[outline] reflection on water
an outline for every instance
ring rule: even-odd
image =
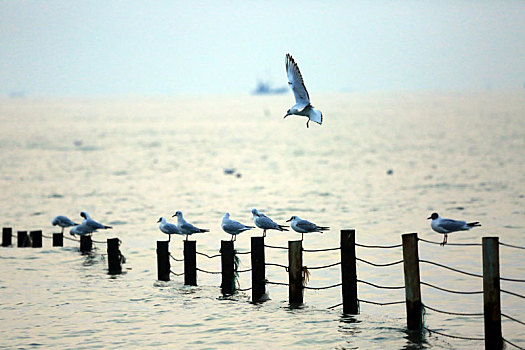
[[[2,248],[0,271],[2,342],[9,347],[30,347],[33,342],[45,347],[93,348],[162,347],[219,348],[227,346],[262,348],[271,340],[273,347],[356,348],[474,348],[483,344],[405,332],[404,305],[379,306],[362,304],[360,316],[340,316],[341,309],[326,310],[341,301],[340,289],[305,290],[304,305],[290,309],[287,286],[267,285],[269,300],[261,304],[251,304],[249,291],[223,299],[220,295],[220,275],[198,274],[198,287],[184,287],[182,277],[172,276],[172,282],[156,282],[155,241],[166,239],[155,224],[160,216],[170,217],[179,209],[196,225],[210,228],[210,232],[195,236],[198,251],[216,255],[222,239],[231,239],[219,226],[225,211],[248,225],[254,206],[281,224],[293,214],[332,227],[329,233],[305,235],[304,249],[338,247],[340,229],[355,228],[359,244],[399,244],[401,233],[416,232],[425,239],[439,241],[443,238],[431,231],[426,217],[435,210],[444,216],[482,222],[480,229],[449,235],[449,242],[478,242],[483,235],[499,235],[504,242],[524,245],[525,213],[525,97],[524,93],[448,94],[397,94],[343,94],[318,97],[326,118],[322,126],[305,127],[302,117],[282,119],[282,111],[289,103],[289,96],[73,100],[18,99],[0,101],[0,180],[2,225],[22,230],[44,229],[44,233],[52,233],[51,218],[59,214],[75,218],[84,209],[115,228],[95,235],[97,241],[116,236],[122,240],[121,251],[127,258],[128,274],[107,278],[107,262],[101,258],[106,246],[88,255],[80,255],[75,242],[65,241],[66,247],[41,250]],[[420,257],[480,273],[482,257],[478,248],[421,245]],[[483,319],[461,319],[428,312],[425,325],[449,334],[483,337]],[[424,302],[439,309],[461,312],[479,312],[482,308],[481,296],[451,296],[426,287],[422,289]],[[420,270],[425,281],[466,290],[481,289],[480,281],[424,266]],[[358,263],[358,277],[375,283],[394,286],[403,284],[402,267],[376,268]],[[525,274],[522,256],[514,249],[501,247],[501,275],[519,278]],[[363,299],[383,302],[404,300],[403,290],[381,290],[359,284],[359,294]],[[340,282],[340,271],[338,267],[311,271],[309,286],[321,287]],[[400,249],[374,251],[358,248],[358,256],[381,264],[401,259]],[[305,266],[322,266],[339,260],[338,251],[304,254]],[[267,244],[281,247],[301,236],[293,232],[268,232]],[[525,331],[511,322],[503,321],[504,336],[524,346]],[[525,313],[523,302],[502,294],[502,308],[518,318]],[[287,264],[287,251],[266,248],[266,262]],[[250,251],[250,236],[261,234],[257,228],[238,236],[236,250]],[[268,281],[288,282],[285,269],[268,266]],[[198,268],[218,272],[221,260],[198,257]],[[174,256],[182,257],[182,245],[176,238],[170,248]],[[249,273],[238,276],[241,289],[251,286]],[[505,288],[525,295],[524,286],[506,283]],[[240,256],[240,269],[250,268],[249,254]],[[172,261],[172,271],[183,271],[182,263]],[[233,168],[239,177],[223,172]]]

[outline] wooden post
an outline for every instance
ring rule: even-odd
[[[302,241],[288,241],[289,279],[289,300],[290,304],[303,304],[303,285],[302,270],[303,266],[302,261]]]
[[[53,233],[53,247],[62,247],[63,245],[63,234],[61,233]]]
[[[484,323],[485,349],[502,349],[503,347],[501,324],[500,285],[499,258],[499,237],[483,237],[482,240],[483,280]]]
[[[255,303],[261,300],[261,299],[266,293],[265,262],[264,241],[264,237],[251,237],[251,258],[252,280],[252,302]]]
[[[157,241],[157,251],[156,249],[157,254],[158,276],[158,280],[165,281],[170,281],[170,269],[169,242],[167,241]]]
[[[2,230],[2,246],[5,247],[12,245],[12,228],[8,227],[4,227]]]
[[[221,265],[222,277],[221,290],[223,295],[231,295],[235,292],[234,277],[234,242],[229,240],[227,241],[222,240],[221,243]]]
[[[17,247],[29,247],[31,246],[29,236],[28,237],[27,231],[18,231],[17,234]]]
[[[422,313],[422,306],[420,284],[419,257],[418,256],[418,242],[417,233],[402,234],[403,252],[404,272],[407,319],[407,328],[410,330],[421,330],[423,326]]]
[[[186,285],[197,286],[197,281],[196,258],[196,241],[190,241],[184,240],[184,246],[183,250],[184,260],[184,284]]]
[[[359,308],[357,290],[357,275],[356,264],[355,241],[355,230],[352,229],[348,230],[341,230],[341,267],[342,289],[343,311],[344,314],[359,314]]]
[[[80,252],[84,253],[87,252],[91,252],[92,248],[92,237],[89,235],[81,235],[80,238]]]
[[[42,231],[40,230],[36,230],[38,231],[30,231],[30,235],[32,247],[35,248],[42,248]]]
[[[121,265],[122,261],[122,257],[121,253],[119,249],[120,242],[119,238],[111,238],[107,239],[107,243],[108,265],[108,274],[120,274],[122,271],[122,267]]]

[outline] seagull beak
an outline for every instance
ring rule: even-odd
[[[178,214],[174,214],[174,215],[171,216],[174,217]]]
[[[160,219],[156,222],[159,223],[161,220]]]
[[[293,219],[291,218],[287,220],[285,221],[288,222],[289,222]]]
[[[432,219],[432,217],[428,217],[427,220],[430,219]]]

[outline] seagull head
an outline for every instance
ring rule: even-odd
[[[285,118],[290,115],[292,114],[290,109],[288,109],[285,116],[283,117]]]
[[[84,218],[84,219],[88,219],[90,217],[88,213],[84,211],[83,210],[80,214],[80,216]]]
[[[434,220],[439,218],[439,214],[434,212],[435,213],[432,213],[430,217],[426,218],[428,219],[430,219]]]
[[[255,208],[253,208],[252,211],[251,211],[254,216],[260,216],[258,210]]]
[[[173,217],[177,216],[177,218],[181,218],[182,217],[182,213],[181,211],[177,211],[172,217]]]
[[[160,217],[157,222],[158,223],[163,221],[166,219],[164,217]]]
[[[287,222],[291,222],[290,221],[296,220],[299,218],[297,216],[293,216],[289,219],[285,221]]]
[[[225,218],[229,219],[230,215],[229,213],[225,213],[224,215],[224,219]]]

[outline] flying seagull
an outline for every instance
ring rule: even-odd
[[[263,237],[266,237],[266,231],[272,229],[282,231],[288,231],[288,229],[284,228],[289,226],[280,225],[276,223],[271,219],[264,214],[259,212],[257,209],[253,208],[252,211],[254,222],[257,227],[263,229]]]
[[[159,226],[160,231],[168,235],[169,236],[168,243],[171,239],[171,235],[174,234],[183,235],[183,234],[175,224],[169,223],[168,223],[164,217],[160,217],[157,223],[160,223]]]
[[[101,224],[92,219],[88,213],[84,211],[82,211],[79,215],[85,219],[82,222],[82,224],[93,232],[99,229],[110,229],[113,227]]]
[[[223,230],[227,233],[232,235],[232,241],[235,241],[237,235],[243,232],[251,229],[255,227],[253,226],[247,226],[237,221],[230,219],[230,214],[226,212],[222,220],[221,226]]]
[[[309,122],[313,121],[321,125],[323,120],[322,112],[314,109],[310,102],[309,95],[304,84],[303,78],[297,65],[293,58],[290,54],[286,54],[286,69],[288,78],[288,82],[294,94],[296,104],[289,109],[284,117],[285,118],[290,115],[296,115],[309,117],[306,125],[308,129],[309,126]]]
[[[185,220],[181,211],[177,211],[172,217],[177,217],[178,221],[178,222],[177,226],[182,233],[182,234],[186,235],[186,240],[188,240],[188,236],[195,233],[209,232],[209,230],[207,229],[201,229],[185,221]]]
[[[433,213],[426,219],[431,219],[431,227],[434,231],[439,233],[444,234],[444,241],[439,245],[443,246],[447,243],[447,239],[448,233],[459,231],[469,230],[473,227],[480,226],[482,225],[478,222],[474,222],[468,223],[465,221],[441,218],[438,213]]]
[[[53,226],[57,226],[57,225],[62,228],[61,234],[62,233],[63,235],[65,227],[69,227],[79,225],[71,220],[65,216],[60,215],[53,217],[52,224]]]
[[[291,222],[291,226],[293,230],[302,234],[302,241],[304,238],[304,233],[317,232],[321,232],[327,230],[329,230],[329,227],[317,226],[317,225],[306,220],[302,219],[297,216],[293,216],[286,222]]]

